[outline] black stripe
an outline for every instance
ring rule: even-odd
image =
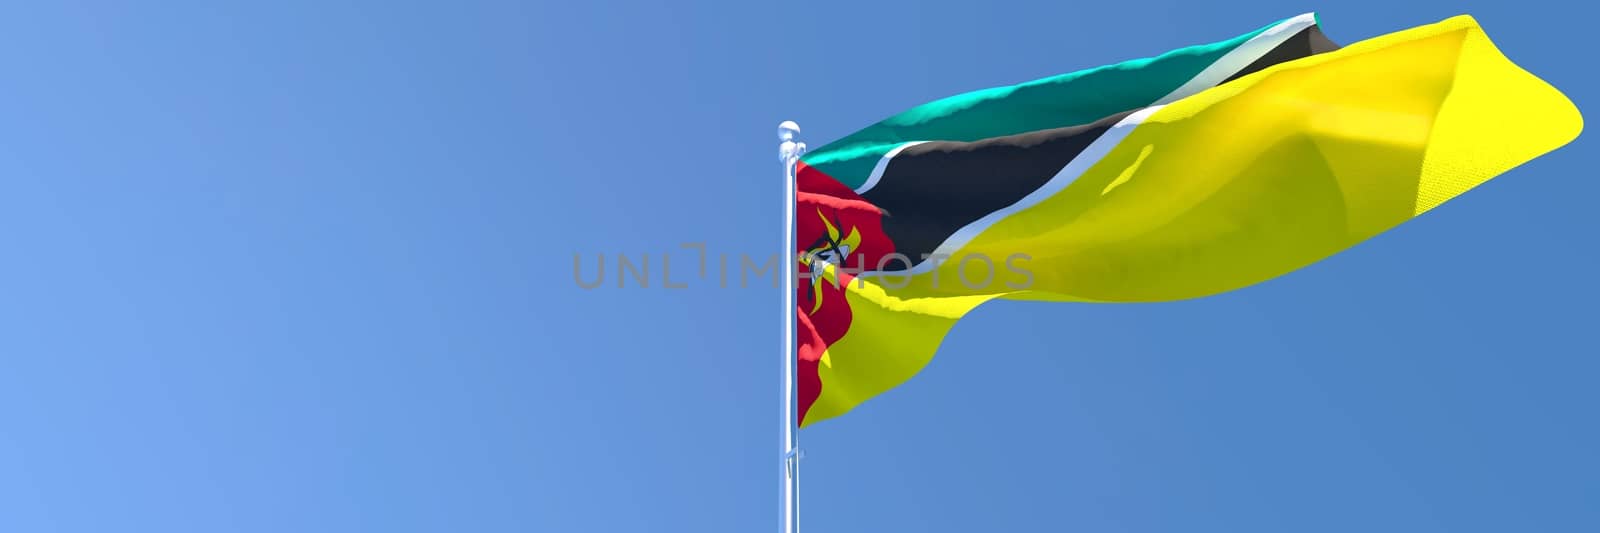
[[[1313,25],[1300,31],[1224,81],[1224,83],[1267,68],[1277,64],[1288,62],[1318,54],[1336,50],[1341,47],[1329,39],[1322,33],[1319,25]]]
[[[1133,111],[1127,111],[1084,125],[1038,131],[971,142],[929,142],[907,148],[890,160],[880,181],[862,196],[884,210],[883,228],[898,252],[919,263],[957,230],[992,212],[1010,206],[1046,183],[1092,142]],[[904,263],[893,261],[884,266],[887,271],[905,269]]]

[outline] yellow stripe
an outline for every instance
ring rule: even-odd
[[[1173,103],[1155,112],[1063,191],[986,229],[955,255],[984,254],[998,263],[1016,252],[1032,256],[1024,265],[1035,277],[1029,290],[1017,291],[997,282],[976,290],[955,281],[953,261],[897,290],[881,280],[850,288],[848,297],[854,316],[849,332],[831,347],[821,371],[822,392],[807,416],[807,425],[837,415],[911,377],[927,363],[950,326],[973,307],[992,298],[1126,302],[1172,300],[1206,296],[1271,279],[1348,248],[1436,206],[1509,169],[1571,141],[1583,127],[1578,110],[1556,90],[1507,60],[1470,17],[1463,16],[1353,44],[1345,49],[1279,65]]]
[[[1029,252],[1038,278],[1032,292],[1012,297],[1052,299],[1062,296],[1108,301],[1161,301],[1206,296],[1267,280],[1348,248],[1513,167],[1572,140],[1581,129],[1581,116],[1564,96],[1502,56],[1469,16],[1357,43],[1339,51],[1281,65],[1159,109],[1076,182],[1061,193],[990,228],[964,250],[989,254]]]
[[[1574,139],[1582,129],[1582,117],[1574,105],[1557,90],[1505,59],[1489,38],[1475,26],[1471,26],[1465,41],[1455,83],[1438,116],[1423,164],[1415,213],[1420,214],[1495,176]]]
[[[806,414],[803,426],[842,414],[864,401],[904,382],[928,363],[948,330],[962,316],[993,295],[938,297],[908,297],[890,294],[877,284],[869,283],[859,287],[853,284],[845,293],[853,314],[851,330],[826,350],[818,367],[818,373],[823,389],[819,397]]]

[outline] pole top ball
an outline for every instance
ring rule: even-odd
[[[794,141],[800,132],[798,124],[793,121],[783,121],[778,128],[778,134],[780,141]]]

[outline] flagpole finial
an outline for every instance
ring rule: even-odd
[[[793,159],[797,158],[804,154],[806,149],[805,144],[797,140],[801,129],[795,121],[783,121],[778,127],[778,135],[780,142],[780,160],[786,165],[791,164]]]

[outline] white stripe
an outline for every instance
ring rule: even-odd
[[[871,189],[881,180],[891,159],[907,148],[928,142],[930,141],[915,141],[901,144],[893,148],[884,154],[877,163],[866,181],[854,190],[858,194],[862,194]]]
[[[1046,183],[1014,204],[993,212],[959,229],[936,248],[931,257],[950,257],[982,232],[1000,220],[1031,207],[1060,192],[1103,158],[1132,131],[1154,113],[1163,107],[1158,105],[1145,108],[1131,114],[1120,121],[1088,145]],[[919,258],[910,258],[916,265],[908,271],[874,271],[857,274],[861,277],[880,276],[899,277],[924,273],[932,270],[938,261],[930,261]]]
[[[1253,37],[1224,55],[1187,82],[1164,97],[1156,101],[1154,105],[1164,105],[1200,92],[1220,84],[1231,76],[1253,63],[1258,59],[1301,31],[1316,24],[1315,13],[1306,13],[1284,21]]]

